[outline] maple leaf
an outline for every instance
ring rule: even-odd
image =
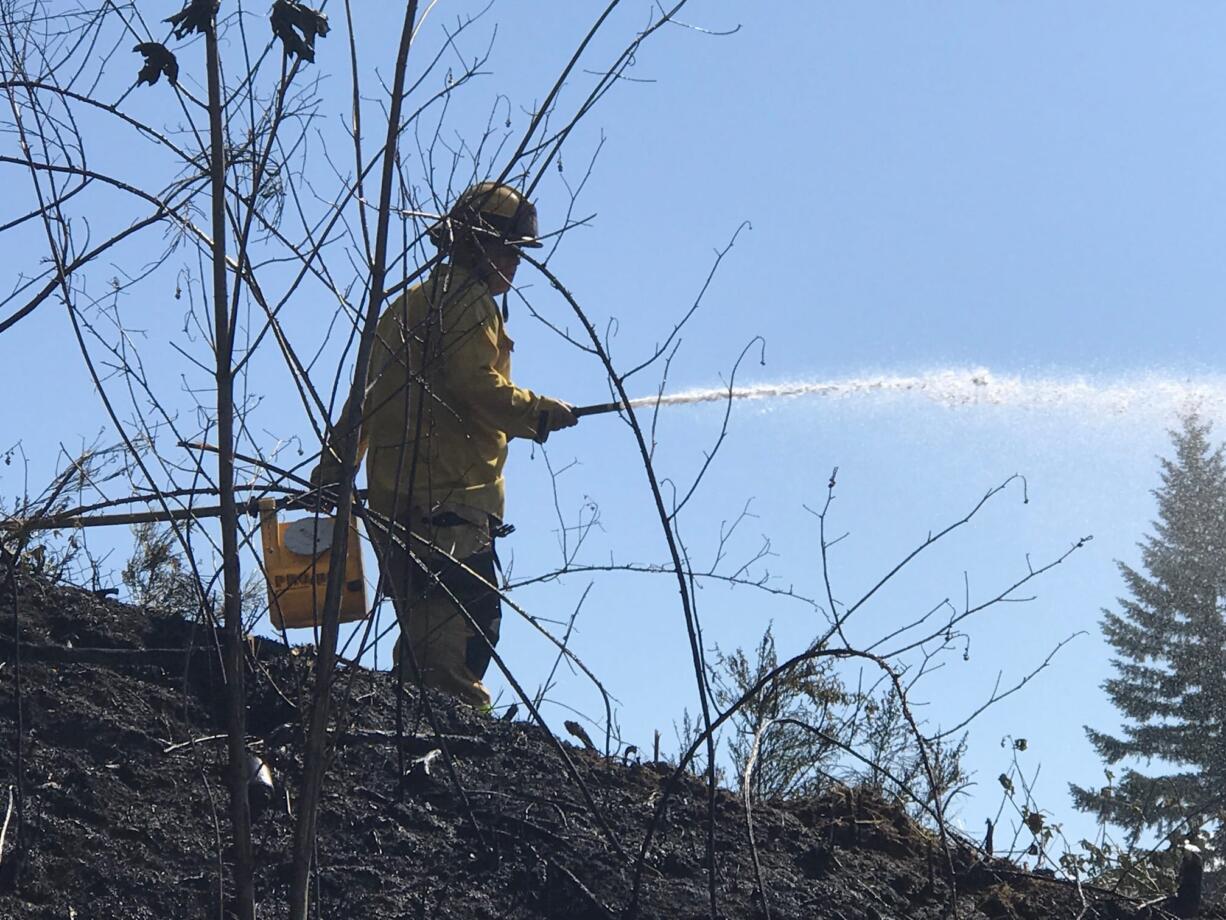
[[[176,38],[181,39],[194,32],[206,33],[214,19],[220,4],[220,0],[189,0],[188,4],[178,13],[164,20],[172,26]]]
[[[138,74],[137,85],[147,84],[153,86],[164,75],[172,86],[176,85],[179,71],[179,67],[176,56],[161,43],[153,42],[147,42],[136,45],[133,50],[143,55],[145,60],[143,66]]]
[[[295,0],[276,0],[270,15],[270,21],[274,35],[282,40],[286,55],[295,56],[313,63],[315,58],[314,45],[316,36],[326,36],[330,30],[327,16],[321,12],[307,7]]]

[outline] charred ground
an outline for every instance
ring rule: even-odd
[[[16,918],[217,918],[226,884],[226,814],[219,670],[211,633],[170,614],[146,611],[20,575],[0,608],[0,733],[0,780],[24,790],[23,821],[12,818],[0,864],[0,916]],[[320,821],[317,884],[320,917],[576,920],[626,916],[635,888],[634,862],[673,770],[668,764],[628,763],[580,748],[567,748],[602,816],[602,829],[542,728],[526,723],[492,721],[442,698],[405,691],[401,701],[406,767],[431,750],[447,750],[402,782],[397,742],[397,689],[389,674],[354,668],[341,680],[349,724],[332,766]],[[846,920],[950,917],[952,865],[960,918],[1158,918],[1167,913],[1023,872],[955,840],[947,856],[938,838],[909,820],[899,805],[843,788],[823,798],[754,807],[754,835],[771,917]],[[283,917],[289,877],[290,803],[300,766],[297,720],[313,657],[308,652],[255,641],[251,654],[251,746],[272,768],[276,789],[257,798],[256,836],[261,917]],[[668,800],[641,879],[640,918],[709,917],[706,869],[707,793],[702,783],[689,776]],[[714,829],[721,917],[764,918],[743,806],[723,790],[717,796]],[[424,709],[429,706],[445,743],[440,743]]]

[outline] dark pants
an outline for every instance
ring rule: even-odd
[[[495,587],[498,582],[497,565],[489,523],[475,524],[468,518],[478,516],[468,508],[464,516],[445,510],[428,517],[421,513],[405,515],[398,532],[402,538],[383,540],[383,584],[395,607],[402,634],[392,654],[396,665],[405,664],[408,673],[414,680],[451,693],[477,706],[488,706],[491,698],[482,681],[491,660],[491,647],[498,642],[501,619],[500,597]],[[407,539],[409,553],[402,544],[406,523],[418,538]]]

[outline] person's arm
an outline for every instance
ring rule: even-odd
[[[472,421],[503,432],[510,438],[518,437],[542,440],[552,431],[575,424],[576,420],[567,404],[517,386],[496,369],[499,357],[497,316],[492,301],[482,298],[472,302],[464,313],[459,327],[453,331],[454,341],[450,343],[445,357],[448,386],[465,404],[461,408]]]

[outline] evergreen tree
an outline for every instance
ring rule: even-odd
[[[1126,759],[1143,766],[1147,773],[1127,765],[1118,776],[1108,769],[1108,785],[1097,790],[1071,786],[1076,806],[1124,829],[1133,844],[1147,828],[1161,833],[1204,826],[1222,838],[1226,798],[1226,637],[1223,600],[1226,578],[1226,468],[1222,447],[1210,444],[1210,425],[1191,414],[1173,434],[1174,458],[1162,460],[1161,486],[1153,492],[1158,504],[1152,533],[1140,543],[1143,572],[1119,563],[1129,597],[1119,599],[1120,612],[1104,611],[1102,630],[1115,651],[1115,674],[1103,686],[1125,718],[1119,736],[1086,728],[1088,737],[1107,765],[1114,765]]]

